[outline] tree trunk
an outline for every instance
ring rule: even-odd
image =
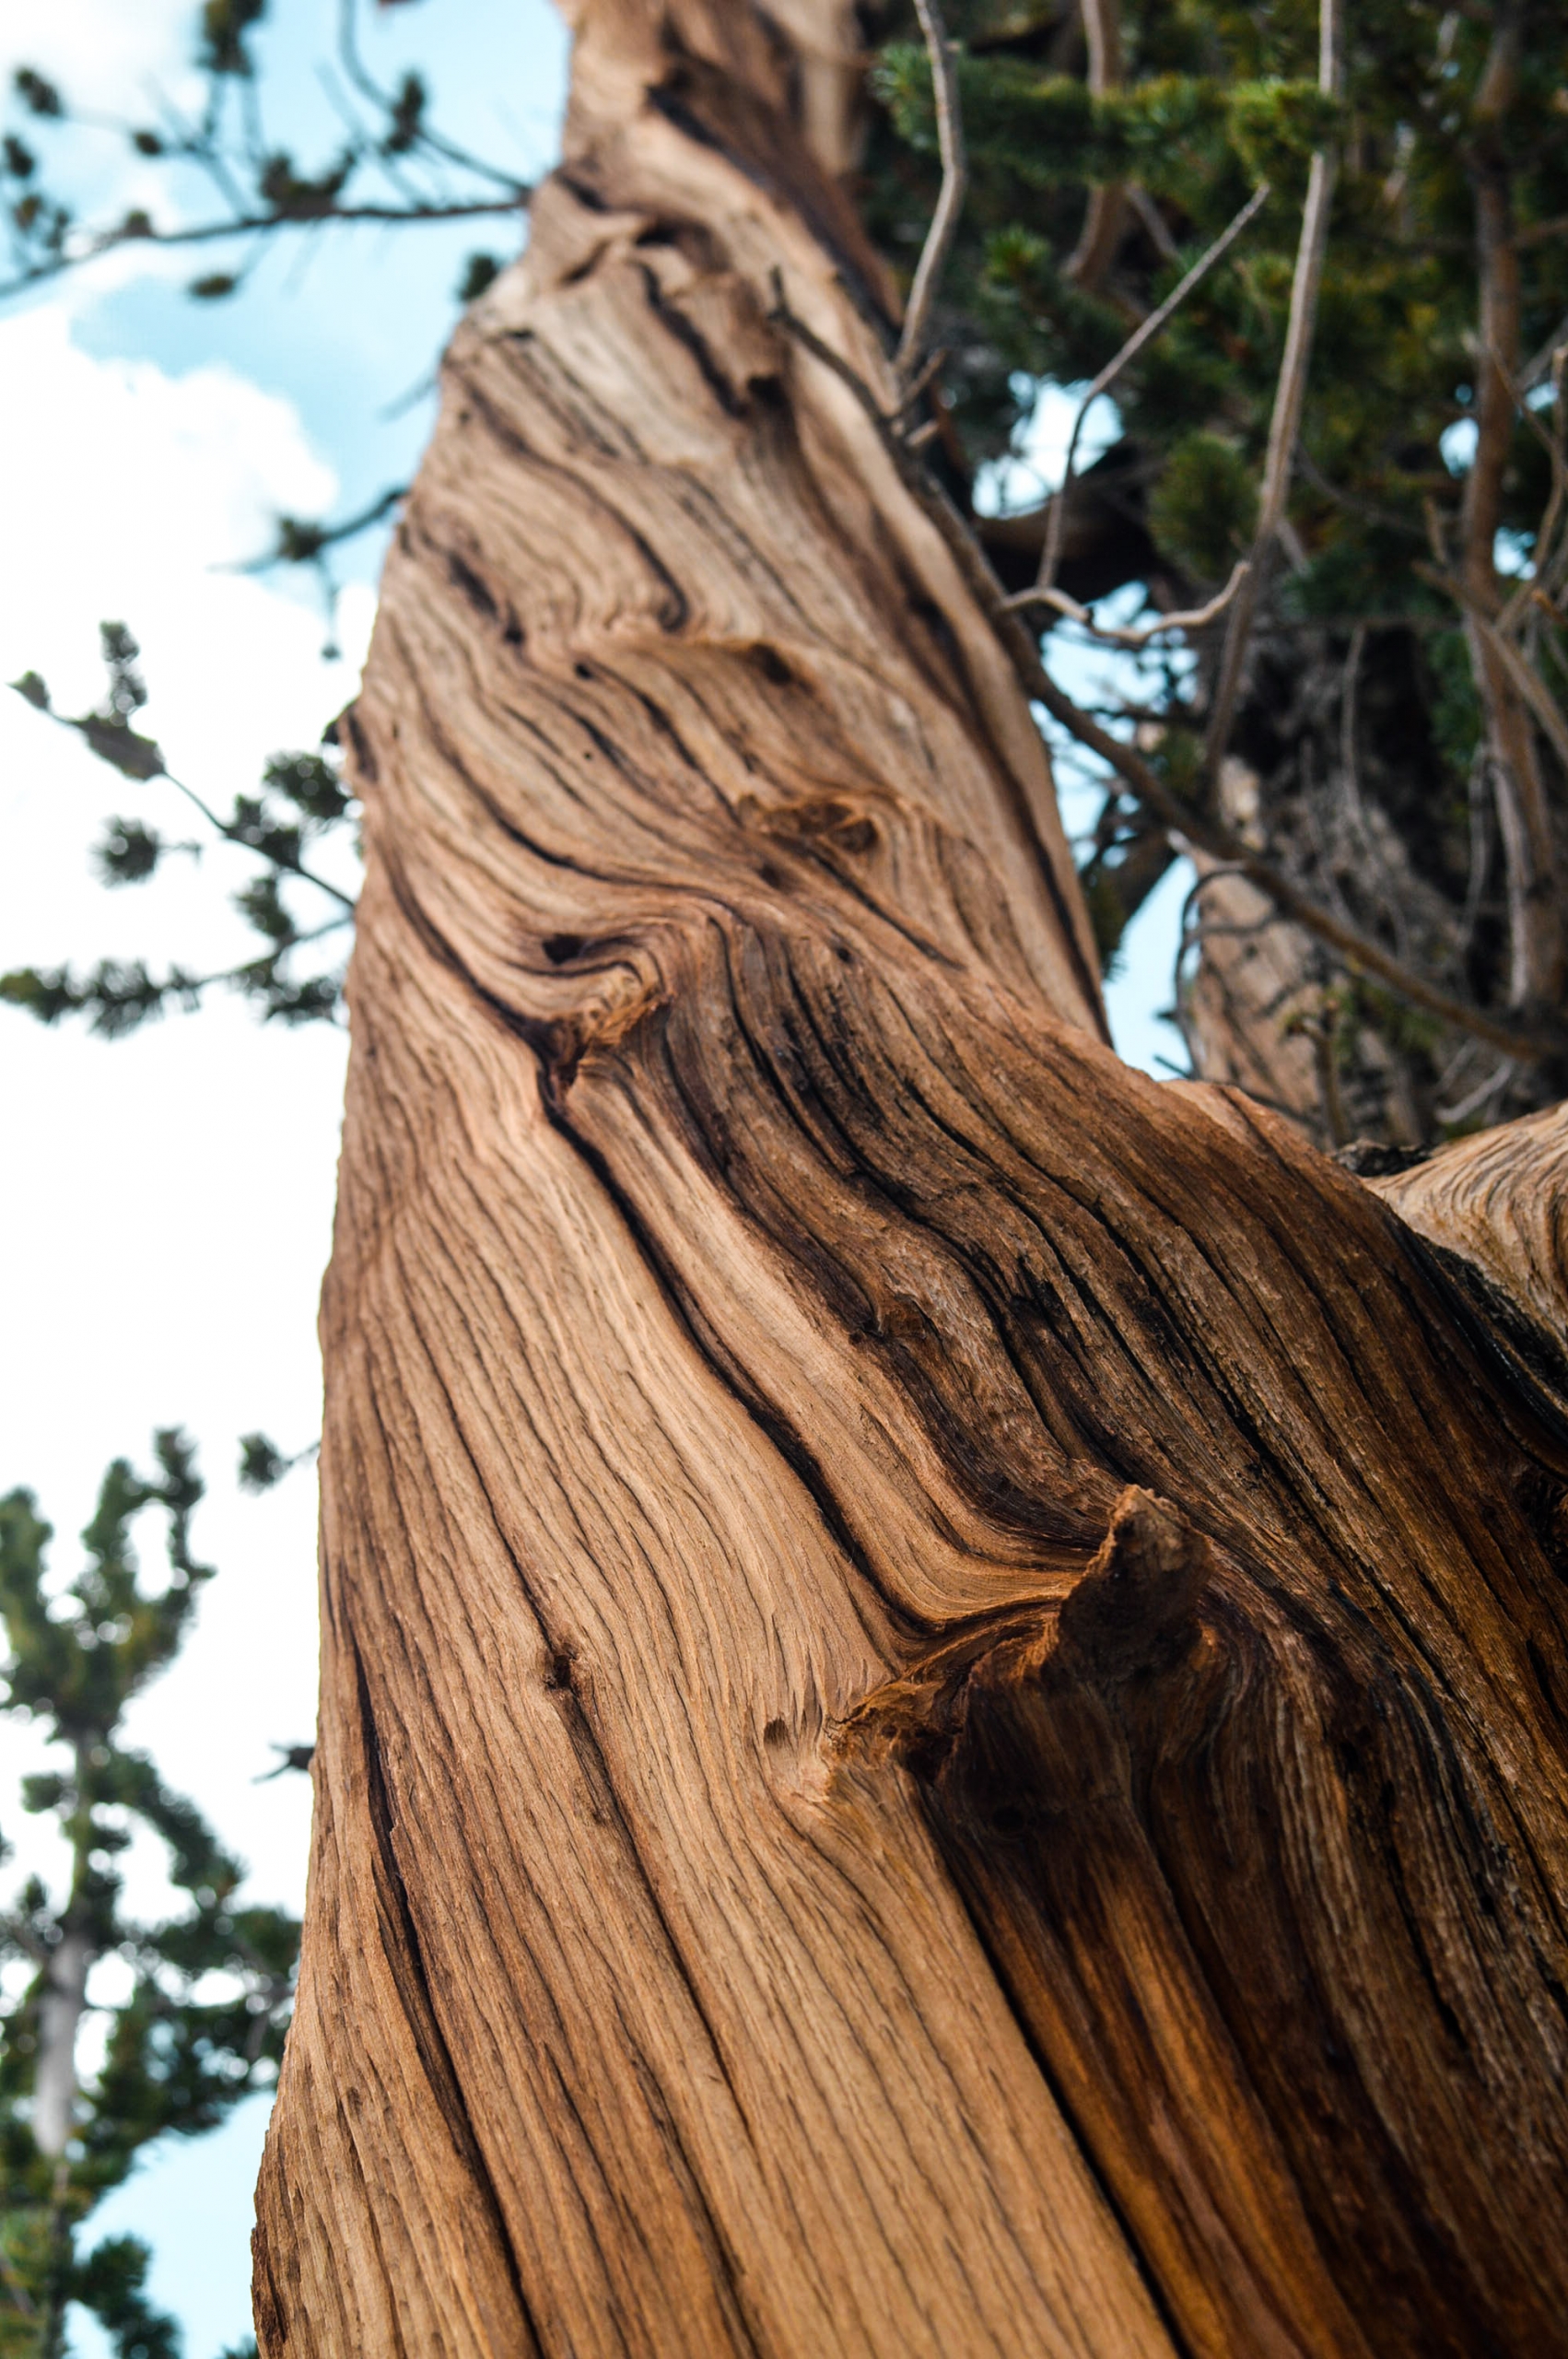
[[[442,418],[391,558],[366,686],[347,724],[368,841],[336,1243],[324,1300],[323,1681],[312,1874],[299,1999],[260,2192],[256,2316],[265,2359],[371,2353],[1430,2353],[1565,2350],[1568,1428],[1524,1346],[1554,1314],[1549,1283],[1520,1282],[1495,1342],[1517,1238],[1549,1267],[1562,1162],[1533,1133],[1523,1208],[1436,1244],[1238,1094],[1147,1082],[1105,1046],[1090,942],[1032,717],[945,537],[848,383],[777,316],[774,295],[891,407],[889,294],[842,196],[791,111],[842,124],[824,78],[853,20],[825,0],[583,0],[564,165],[537,199],[529,253],[469,317],[449,356]],[[1468,1285],[1483,1228],[1504,1274]]]

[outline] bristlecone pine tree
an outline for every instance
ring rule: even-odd
[[[1545,1110],[1364,1186],[1305,1143],[1357,1130],[1398,1149],[1562,1088],[1565,781],[1562,72],[1559,12],[954,0],[952,79],[930,3],[860,12],[848,0],[582,0],[563,166],[534,199],[527,258],[485,290],[450,355],[437,441],[402,516],[345,771],[281,757],[219,830],[263,866],[240,903],[263,956],[226,978],[24,972],[6,997],[113,1031],[229,980],[271,1016],[330,1014],[337,980],[296,955],[337,935],[345,893],[316,873],[320,921],[302,928],[283,893],[363,801],[367,869],[339,1226],[323,1319],[325,1662],[304,1985],[260,2199],[257,2319],[265,2353],[1527,2353],[1568,2352],[1568,1118]],[[1106,1045],[1096,966],[1186,839],[1203,877],[1183,999],[1195,1066],[1213,1086],[1154,1087]],[[972,514],[974,466],[1044,373],[1116,369],[1122,440],[1033,514]],[[1066,706],[1032,629],[1139,582],[1192,654],[1147,674],[1132,745]],[[351,216],[357,173],[436,159],[422,84],[377,99],[345,18],[345,73],[388,112],[324,174],[263,155],[246,234]],[[1030,700],[1094,746],[1117,781],[1075,876]],[[110,696],[69,724],[129,778],[157,781],[127,632],[105,629]],[[69,260],[71,224],[35,187],[31,150],[6,143],[27,272]],[[227,107],[262,0],[210,0],[205,64]],[[111,880],[149,874],[166,848],[140,821],[117,821],[100,851]],[[1233,231],[1223,264],[1119,367],[1118,347]],[[972,160],[944,281],[932,206],[951,229],[965,120]],[[279,549],[315,557],[389,503]],[[62,103],[39,75],[18,89],[41,120]]]
[[[0,1920],[0,1956],[29,1969],[0,2019],[0,2352],[7,2359],[62,2359],[69,2305],[84,2305],[107,2330],[117,2359],[179,2359],[179,2328],[146,2297],[148,2248],[134,2236],[82,2241],[83,2225],[100,2199],[125,2179],[148,2142],[170,2131],[194,2134],[215,2128],[242,2096],[272,2080],[281,2050],[299,1929],[285,1910],[235,1903],[243,1871],[188,1801],[168,1789],[149,1757],[124,1742],[124,1709],[178,1652],[210,1568],[191,1555],[190,1522],[204,1490],[184,1438],[170,1430],[157,1436],[158,1474],[146,1479],[119,1460],[106,1473],[94,1517],[83,1534],[88,1564],[63,1594],[46,1581],[49,1531],[26,1490],[0,1498],[0,1612],[9,1657],[0,1675],[0,1710],[29,1716],[48,1743],[66,1749],[68,1766],[25,1781],[23,1808],[53,1818],[69,1853],[64,1890],[56,1895],[34,1873]],[[138,1921],[126,1915],[116,1860],[142,1829],[166,1848],[170,1881],[187,1906],[162,1922]],[[167,1513],[169,1572],[159,1587],[144,1584],[133,1546],[133,1527],[149,1508]],[[88,2012],[107,2024],[98,2069],[83,2075],[78,2049]],[[114,1959],[126,1985],[118,1998],[88,1992],[98,1966]]]
[[[1568,2350],[1568,1392],[1563,1116],[1542,1112],[1368,1186],[1239,1092],[1147,1082],[1106,1047],[1092,935],[1027,697],[1033,648],[909,438],[894,289],[848,198],[860,36],[847,0],[581,0],[563,164],[536,196],[527,258],[483,296],[450,350],[440,425],[397,533],[365,686],[343,729],[368,854],[351,983],[354,1040],[334,1254],[324,1301],[323,1689],[305,1960],[259,2199],[256,2326],[265,2359],[544,2353],[1543,2353]]]

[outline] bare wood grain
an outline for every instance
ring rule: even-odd
[[[892,401],[891,342],[874,257],[791,117],[788,54],[750,9],[584,0],[564,169],[539,195],[530,252],[454,340],[438,435],[405,512],[348,742],[367,812],[368,879],[353,972],[354,1048],[333,1266],[323,1303],[323,1700],[305,1978],[260,2193],[257,2326],[266,2359],[358,2353],[1403,2353],[1558,2349],[1564,2298],[1565,1629],[1560,1443],[1461,1315],[1443,1272],[1385,1204],[1235,1094],[1156,1087],[1113,1059],[1039,735],[966,581],[840,377],[768,321],[775,269],[795,313]]]

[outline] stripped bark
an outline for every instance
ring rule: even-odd
[[[323,1680],[313,1861],[300,1995],[260,2191],[256,2319],[265,2359],[360,2353],[1340,2353],[1559,2350],[1568,2305],[1564,1442],[1443,1268],[1383,1203],[1236,1093],[1154,1086],[1114,1060],[1038,732],[972,584],[843,378],[770,317],[777,270],[791,312],[894,407],[893,323],[875,259],[804,136],[781,18],[716,0],[582,0],[564,166],[539,196],[530,250],[454,340],[440,422],[390,559],[366,687],[345,724],[368,840],[340,1202],[324,1312]]]

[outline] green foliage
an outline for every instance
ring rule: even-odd
[[[384,154],[400,156],[409,154],[416,146],[425,129],[428,93],[424,80],[415,72],[405,74],[388,108],[388,127],[380,144]]]
[[[64,103],[58,88],[34,69],[23,65],[16,70],[12,83],[18,98],[29,113],[42,119],[60,119],[64,113]]]
[[[1249,547],[1256,523],[1258,498],[1255,475],[1235,446],[1217,434],[1198,428],[1174,445],[1148,501],[1149,525],[1156,546],[1199,582],[1219,582]]]
[[[1336,111],[1309,80],[1258,83],[1168,73],[1097,98],[1074,76],[1040,71],[1011,56],[969,56],[960,58],[959,87],[968,140],[979,171],[993,187],[1012,178],[1028,189],[1101,185],[1135,178],[1153,192],[1182,194],[1203,173],[1238,163],[1247,178],[1300,182],[1312,148],[1332,129]],[[936,119],[928,63],[923,46],[898,43],[883,50],[872,84],[903,138],[924,154],[937,154]]]
[[[168,218],[143,207],[80,232],[69,209],[35,182],[41,160],[16,134],[0,134],[0,174],[17,192],[7,207],[13,272],[1,295],[76,265],[124,240],[254,239],[282,229],[350,217],[421,221],[489,214],[515,217],[532,191],[517,174],[439,135],[431,123],[431,93],[420,74],[405,71],[393,88],[382,88],[366,67],[357,47],[357,0],[333,10],[337,34],[333,96],[346,134],[333,154],[312,161],[263,140],[254,87],[258,78],[256,36],[267,13],[266,0],[205,0],[196,16],[193,65],[206,85],[205,101],[153,129],[133,119],[116,123],[94,113],[78,119],[88,131],[118,130],[138,158],[181,172]],[[63,93],[34,68],[23,67],[13,76],[12,100],[28,117],[57,126],[72,121]],[[200,300],[216,300],[238,290],[244,273],[224,266],[193,278],[187,291]],[[187,211],[192,166],[218,198],[211,218],[193,223]]]
[[[301,220],[322,219],[332,213],[358,160],[352,148],[341,152],[333,164],[316,176],[299,173],[288,153],[280,151],[264,158],[257,177],[257,192],[263,205],[280,218]]]
[[[499,274],[500,264],[495,257],[487,253],[475,252],[467,257],[456,291],[459,301],[464,304],[471,303],[486,291]]]
[[[255,1494],[275,1487],[293,1464],[264,1434],[257,1432],[241,1438],[238,1480],[243,1488]]]
[[[1199,605],[1251,546],[1290,310],[1309,155],[1326,145],[1337,175],[1285,535],[1260,570],[1257,651],[1229,740],[1260,780],[1264,849],[1319,902],[1350,897],[1353,920],[1385,944],[1416,945],[1481,1003],[1507,1003],[1507,933],[1485,843],[1465,813],[1485,726],[1455,596],[1432,578],[1435,547],[1451,572],[1465,528],[1467,460],[1445,438],[1473,408],[1483,315],[1477,225],[1482,187],[1504,193],[1520,283],[1516,370],[1536,413],[1518,404],[1503,475],[1502,541],[1527,566],[1551,488],[1547,438],[1564,425],[1548,359],[1568,326],[1567,17],[1542,0],[1522,0],[1517,73],[1493,81],[1505,112],[1494,123],[1480,104],[1501,16],[1405,0],[1371,0],[1345,15],[1343,97],[1332,103],[1317,90],[1317,0],[1274,0],[1264,9],[1213,0],[1120,0],[1121,87],[1091,94],[1077,10],[1047,0],[948,0],[970,161],[969,193],[932,332],[950,355],[942,374],[951,491],[1019,440],[1045,380],[1071,387],[1094,378],[1266,181],[1270,196],[1235,243],[1117,378],[1117,547],[1080,596],[1138,581],[1166,609]],[[872,83],[883,112],[872,133],[861,184],[872,235],[907,286],[941,182],[930,70],[911,5],[900,0]],[[1136,697],[1136,720],[1157,769],[1188,763],[1177,794],[1211,811],[1218,786],[1199,754],[1223,624],[1187,639],[1187,660]],[[1322,830],[1299,806],[1310,793],[1382,802],[1410,877],[1445,898],[1414,925],[1392,871],[1356,854],[1348,885],[1312,874]],[[1115,955],[1133,889],[1150,889],[1158,862],[1119,866],[1118,783],[1081,870],[1103,957]],[[1562,624],[1568,557],[1559,553],[1521,646],[1554,696],[1568,691]],[[1357,994],[1352,1011],[1427,1085],[1453,1049],[1389,1015],[1393,1001]],[[1359,777],[1347,769],[1343,667],[1353,643],[1361,671]],[[1114,238],[1092,267],[1082,242],[1096,192],[1113,191]],[[1568,855],[1567,782],[1542,749]],[[1320,685],[1297,698],[1292,678],[1306,663]]]
[[[45,2359],[61,2352],[65,2306],[79,2301],[99,2318],[123,2359],[178,2359],[178,2330],[146,2300],[146,2248],[125,2236],[85,2248],[81,2230],[99,2200],[123,2181],[151,2140],[214,2129],[241,2097],[276,2076],[299,1931],[287,1912],[239,1902],[243,1870],[192,1802],[167,1788],[148,1756],[124,1741],[125,1710],[177,1654],[211,1568],[193,1555],[191,1523],[203,1492],[187,1441],[172,1429],[155,1438],[156,1473],[141,1475],[123,1460],[109,1468],[83,1540],[87,1562],[63,1592],[45,1575],[50,1532],[26,1490],[0,1498],[0,1614],[9,1655],[0,1673],[0,1710],[31,1718],[62,1766],[23,1781],[22,1809],[53,1819],[70,1863],[61,1891],[29,1876],[0,1920],[0,1957],[21,1969],[0,2005],[0,2264],[14,2299],[0,2314],[0,2354]],[[168,1918],[145,1922],[127,1914],[117,1861],[140,1827],[160,1843],[178,1906]],[[167,1575],[158,1585],[145,1581],[134,1546],[134,1527],[151,1510],[166,1519]],[[76,2071],[76,2026],[84,2007],[106,2025],[101,2065],[85,2079]],[[112,1958],[121,1971],[118,1999],[92,1987],[96,1968]],[[53,2081],[59,2133],[46,2127]]]
[[[1487,55],[1488,16],[1384,0],[1351,13],[1345,100],[1334,110],[1315,88],[1316,7],[1125,5],[1120,11],[1126,87],[1099,98],[1062,65],[1063,10],[954,0],[972,183],[960,249],[949,275],[950,406],[976,462],[991,454],[1029,408],[1042,374],[1069,382],[1094,375],[1265,177],[1274,192],[1258,219],[1117,384],[1121,419],[1152,466],[1151,503],[1166,552],[1211,580],[1249,508],[1239,477],[1260,467],[1290,298],[1305,162],[1315,143],[1332,135],[1340,171],[1304,436],[1307,459],[1340,498],[1299,482],[1292,512],[1311,560],[1390,605],[1431,609],[1410,569],[1426,552],[1425,500],[1452,519],[1463,492],[1438,447],[1469,402],[1478,317],[1472,107]],[[1568,312],[1568,241],[1533,232],[1568,211],[1568,141],[1559,95],[1568,76],[1568,19],[1534,6],[1506,135],[1511,204],[1522,232],[1523,345],[1533,354]],[[919,41],[900,39],[883,50],[872,83],[887,112],[867,163],[867,209],[883,246],[911,271],[938,184],[929,64]],[[1089,189],[1132,184],[1157,215],[1162,237],[1130,221],[1107,284],[1081,288],[1068,275]],[[1540,465],[1521,421],[1505,522],[1527,551],[1542,506]],[[1207,485],[1224,518],[1207,530],[1196,512]],[[1368,516],[1374,508],[1405,530],[1401,546]]]
[[[271,757],[263,767],[263,792],[284,795],[302,816],[306,824],[324,833],[350,812],[352,800],[344,789],[337,768],[320,753],[280,754]]]
[[[291,1024],[334,1019],[341,1003],[341,972],[297,973],[294,953],[346,930],[352,920],[352,898],[310,864],[315,846],[353,825],[354,806],[335,764],[324,752],[277,753],[265,764],[260,793],[236,796],[226,818],[181,786],[216,839],[255,855],[263,864],[233,897],[234,906],[264,945],[261,956],[205,976],[175,965],[155,977],[141,961],[106,960],[83,976],[66,968],[17,969],[0,977],[0,1003],[21,1008],[47,1026],[81,1015],[102,1038],[121,1038],[175,1005],[194,1009],[216,984],[224,983],[251,1000],[264,1016]],[[174,785],[158,745],[129,725],[148,698],[137,643],[123,623],[107,622],[99,629],[110,685],[98,710],[74,718],[54,713],[45,681],[30,670],[11,685],[34,710],[76,733],[96,757],[130,780]],[[112,886],[146,883],[171,851],[200,856],[200,843],[173,841],[136,816],[111,818],[94,853],[100,879]],[[286,896],[302,886],[329,904],[326,918],[302,924]]]
[[[205,0],[201,14],[199,64],[214,76],[250,76],[253,68],[245,38],[264,17],[267,0]]]

